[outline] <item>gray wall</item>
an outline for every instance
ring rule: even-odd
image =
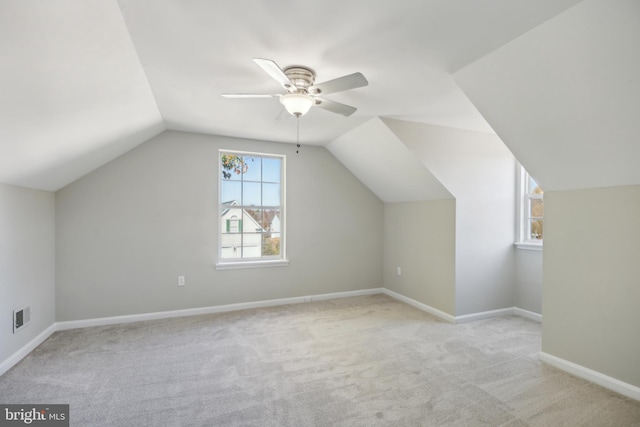
[[[543,323],[542,351],[613,377],[635,386],[640,386],[640,342],[638,328],[640,324],[640,250],[638,244],[640,240],[640,185],[603,189],[545,192],[545,215]]]
[[[385,204],[384,229],[384,283],[386,288],[455,316],[455,265],[455,199],[446,200]],[[401,267],[401,275],[397,275],[397,267]]]
[[[515,250],[515,266],[516,272],[514,302],[516,307],[536,313],[542,314],[543,265],[543,255],[542,251],[520,249]]]
[[[640,343],[638,329],[640,322],[640,255],[638,245],[640,215],[637,186],[640,182],[640,155],[638,110],[640,61],[637,44],[640,37],[640,3],[636,0],[585,0],[453,74],[453,78],[527,170],[545,190],[545,229],[543,259],[543,351],[634,385],[640,386]]]
[[[396,120],[382,120],[446,188],[456,198],[456,243],[456,316],[510,307],[514,306],[515,280],[514,240],[515,236],[515,159],[499,138],[494,135]]]
[[[297,155],[292,145],[177,132],[165,132],[56,193],[56,317],[60,321],[143,313],[382,287],[383,203],[322,147],[304,146]],[[218,152],[220,148],[282,154],[287,154],[287,253],[291,264],[287,267],[279,267],[218,271],[214,268],[217,256]],[[186,275],[186,287],[177,287],[177,275]]]
[[[0,364],[55,322],[55,285],[54,280],[55,258],[55,235],[54,226],[55,202],[53,193],[8,185],[0,184],[0,318]],[[11,320],[14,309],[29,304],[32,308],[32,323],[13,335]]]

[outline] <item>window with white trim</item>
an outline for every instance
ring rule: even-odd
[[[523,247],[527,245],[541,247],[543,240],[544,210],[544,193],[542,189],[531,175],[520,165],[519,182],[519,213],[520,217],[519,226],[519,240],[517,243]]]
[[[219,157],[219,238],[218,268],[245,266],[275,265],[285,260],[284,222],[285,218],[284,202],[285,198],[284,184],[285,156],[255,153],[220,150]]]

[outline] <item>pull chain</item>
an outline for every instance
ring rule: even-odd
[[[297,145],[296,154],[300,153],[299,152],[300,147],[299,138],[299,115],[296,115],[297,125],[297,137],[296,142],[297,140]]]

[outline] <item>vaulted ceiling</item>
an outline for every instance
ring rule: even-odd
[[[359,108],[356,113],[347,118],[316,108],[300,120],[300,136],[302,143],[326,145],[377,116],[483,132],[494,131],[473,104],[481,105],[490,114],[506,106],[484,102],[483,80],[491,80],[494,90],[501,76],[477,78],[494,64],[502,64],[497,57],[477,70],[465,71],[473,64],[562,13],[580,1],[574,0],[492,0],[300,1],[238,0],[230,2],[161,0],[52,0],[0,0],[0,182],[54,191],[167,129],[182,130],[272,141],[295,142],[295,118],[276,120],[281,108],[276,99],[235,100],[219,97],[222,92],[278,93],[282,89],[251,60],[256,57],[272,59],[282,67],[299,63],[314,69],[320,82],[358,71],[367,76],[369,86],[326,97]],[[477,99],[472,103],[459,85],[461,81]],[[514,133],[505,125],[505,136]]]

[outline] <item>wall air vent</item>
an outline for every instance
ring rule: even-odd
[[[13,332],[15,333],[20,330],[21,330],[30,323],[31,319],[31,306],[23,306],[13,311]]]

